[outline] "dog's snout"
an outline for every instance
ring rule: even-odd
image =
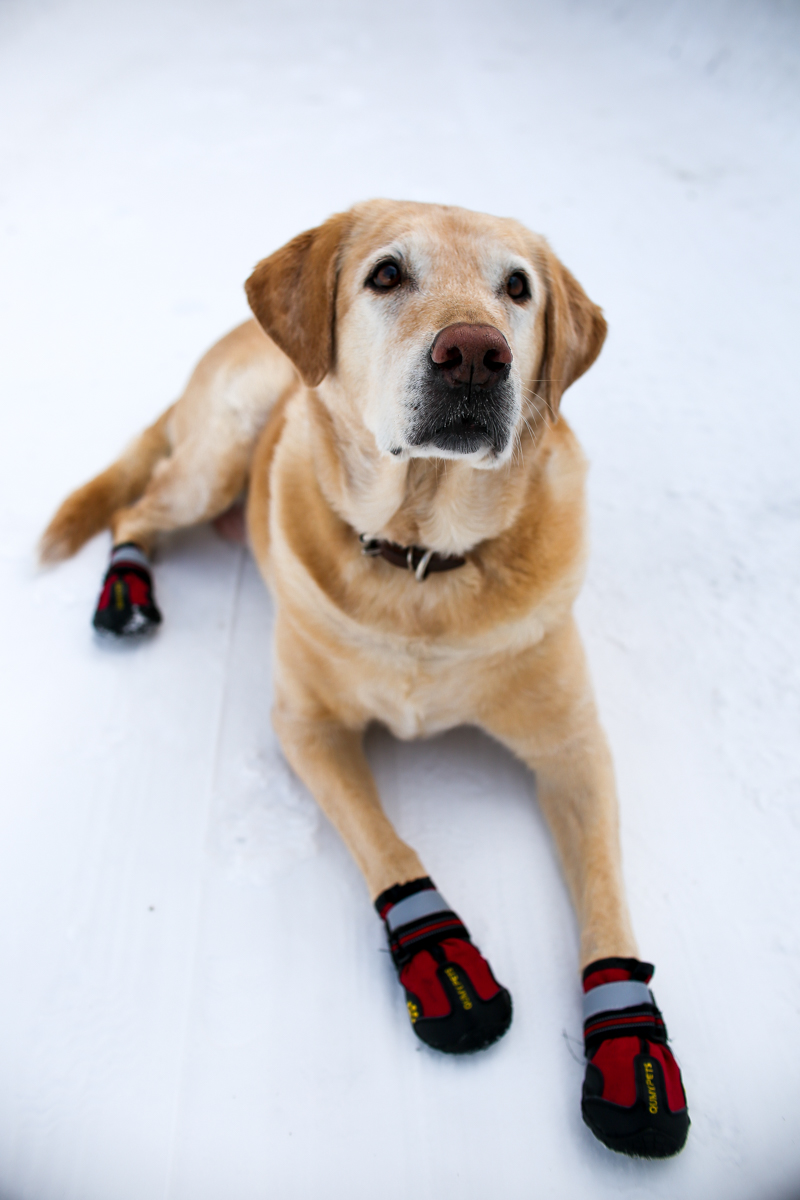
[[[508,342],[499,330],[489,325],[466,323],[458,323],[446,327],[437,334],[431,349],[431,360],[448,384],[454,387],[472,383],[483,388],[491,388],[500,377],[504,377],[513,358]]]
[[[422,387],[417,393],[414,426],[408,440],[414,445],[430,445],[454,455],[470,455],[490,449],[497,455],[503,453],[509,441],[518,405],[518,383],[510,377],[512,350],[500,330],[489,324],[459,322],[443,328],[434,338],[423,369]],[[420,395],[426,400],[423,406],[419,404]]]

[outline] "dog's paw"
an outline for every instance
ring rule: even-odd
[[[512,1004],[509,992],[496,981],[488,963],[472,943],[463,939],[450,938],[416,954],[400,973],[400,980],[405,990],[408,1009],[414,1031],[421,1040],[434,1049],[450,1054],[463,1054],[482,1050],[498,1040],[509,1028],[512,1017]]]
[[[583,1088],[582,1113],[585,1122],[597,1138],[614,1151],[647,1158],[666,1158],[678,1153],[686,1143],[690,1122],[680,1069],[667,1043],[664,1022],[647,985],[654,971],[651,965],[632,959],[605,959],[588,967],[584,973],[584,1034],[588,1061]]]
[[[512,1006],[510,993],[496,981],[488,963],[472,943],[467,930],[455,912],[450,909],[428,877],[387,889],[376,901],[376,907],[386,925],[391,952],[406,994],[408,1010],[415,1033],[428,1045],[442,1052],[456,1054],[470,1053],[489,1046],[503,1035],[511,1024]]]
[[[668,1046],[633,1037],[606,1039],[587,1066],[582,1099],[583,1119],[598,1139],[613,1150],[631,1155],[649,1158],[669,1157],[679,1152],[686,1142],[690,1123],[680,1071]]]
[[[135,547],[126,553],[126,546],[114,550],[110,565],[104,579],[102,589],[93,618],[94,629],[102,636],[121,638],[138,638],[153,632],[163,620],[154,600],[152,576],[144,554]]]

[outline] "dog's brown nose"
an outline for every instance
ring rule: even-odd
[[[472,383],[483,388],[491,388],[500,376],[505,376],[513,356],[505,337],[494,326],[479,324],[459,323],[448,326],[437,334],[431,349],[431,359],[450,385],[457,386]]]

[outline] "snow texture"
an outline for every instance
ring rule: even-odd
[[[3,1200],[438,1200],[442,1197],[562,1200],[792,1200],[800,1194],[800,799],[797,606],[800,577],[797,384],[800,11],[795,3],[496,0],[280,3],[275,0],[5,0],[0,9],[0,395],[2,794],[0,804],[0,1194]],[[501,1044],[465,1062],[438,1057],[415,1042],[375,915],[349,856],[283,762],[269,725],[271,605],[251,559],[204,528],[169,538],[156,571],[165,625],[153,642],[126,653],[93,643],[88,624],[108,545],[103,536],[58,570],[38,572],[32,547],[56,504],[174,398],[202,350],[247,313],[241,284],[256,260],[333,211],[374,195],[446,202],[516,217],[544,234],[607,314],[612,332],[597,366],[566,395],[565,409],[591,459],[593,554],[579,615],[619,772],[627,882],[642,954],[658,964],[654,986],[685,1074],[693,1125],[685,1153],[668,1163],[627,1161],[597,1144],[580,1121],[581,1047],[575,925],[528,774],[498,746],[468,730],[409,745],[374,732],[368,747],[387,807],[515,996],[515,1023]]]

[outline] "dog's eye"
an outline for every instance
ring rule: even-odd
[[[518,300],[522,300],[530,298],[530,289],[527,277],[522,272],[515,272],[509,276],[506,285],[506,290],[508,295],[513,299]]]
[[[379,264],[372,273],[368,281],[368,285],[379,291],[387,291],[397,286],[402,280],[402,274],[399,264],[393,260],[388,260]]]

